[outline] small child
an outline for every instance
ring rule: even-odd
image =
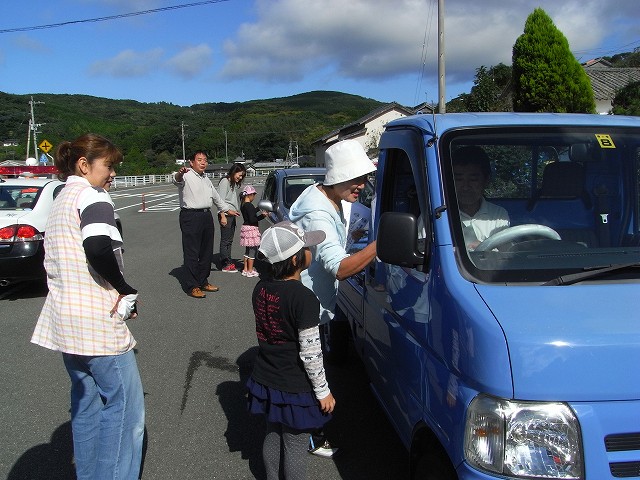
[[[255,258],[261,237],[258,225],[259,221],[265,217],[265,213],[258,211],[256,207],[252,204],[257,192],[253,186],[246,186],[240,194],[241,205],[240,209],[243,217],[243,224],[240,230],[240,245],[245,247],[244,262],[242,275],[248,277],[255,277],[259,275],[257,271],[253,268]]]
[[[252,374],[247,383],[249,412],[266,415],[267,431],[263,445],[263,458],[268,480],[279,479],[279,469],[282,458],[285,479],[304,479],[308,456],[308,442],[310,433],[323,427],[330,418],[335,406],[335,400],[329,389],[324,369],[319,330],[319,301],[313,293],[300,282],[300,273],[308,267],[312,259],[309,247],[323,242],[326,234],[321,231],[306,232],[287,220],[268,228],[263,234],[259,250],[269,264],[271,277],[263,276],[254,289],[252,298],[259,349]]]

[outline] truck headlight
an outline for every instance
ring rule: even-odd
[[[583,479],[583,460],[580,429],[579,424],[572,410],[564,403],[526,402],[511,401],[484,395],[480,395],[473,399],[468,409],[465,427],[464,451],[466,460],[476,468],[512,477]]]

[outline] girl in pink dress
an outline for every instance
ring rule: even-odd
[[[252,203],[257,193],[254,187],[249,185],[244,188],[240,195],[241,203],[241,211],[243,218],[243,224],[240,230],[240,245],[245,247],[244,262],[242,275],[248,277],[255,277],[259,275],[257,271],[253,269],[254,261],[261,238],[261,236],[258,224],[261,219],[265,217],[265,213],[258,210]]]

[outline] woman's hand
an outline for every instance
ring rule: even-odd
[[[124,294],[119,294],[115,304],[113,308],[111,309],[110,314],[112,317],[117,313],[124,319],[122,320],[133,319],[138,316],[137,309],[137,294],[132,294],[131,296]]]

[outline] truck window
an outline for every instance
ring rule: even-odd
[[[604,131],[593,127],[537,127],[510,129],[502,127],[499,131],[489,128],[449,134],[441,144],[441,155],[453,240],[458,252],[460,268],[480,281],[515,282],[542,281],[600,266],[640,261],[639,220],[640,215],[639,166],[640,131],[636,129],[616,129]]]
[[[418,235],[419,247],[424,248],[424,216],[420,204],[419,192],[417,186],[419,184],[417,172],[413,171],[412,164],[407,153],[399,149],[388,149],[386,153],[388,157],[384,174],[385,182],[385,187],[383,191],[382,206],[382,212],[387,211],[411,213],[422,223],[422,229],[419,224],[418,231]]]

